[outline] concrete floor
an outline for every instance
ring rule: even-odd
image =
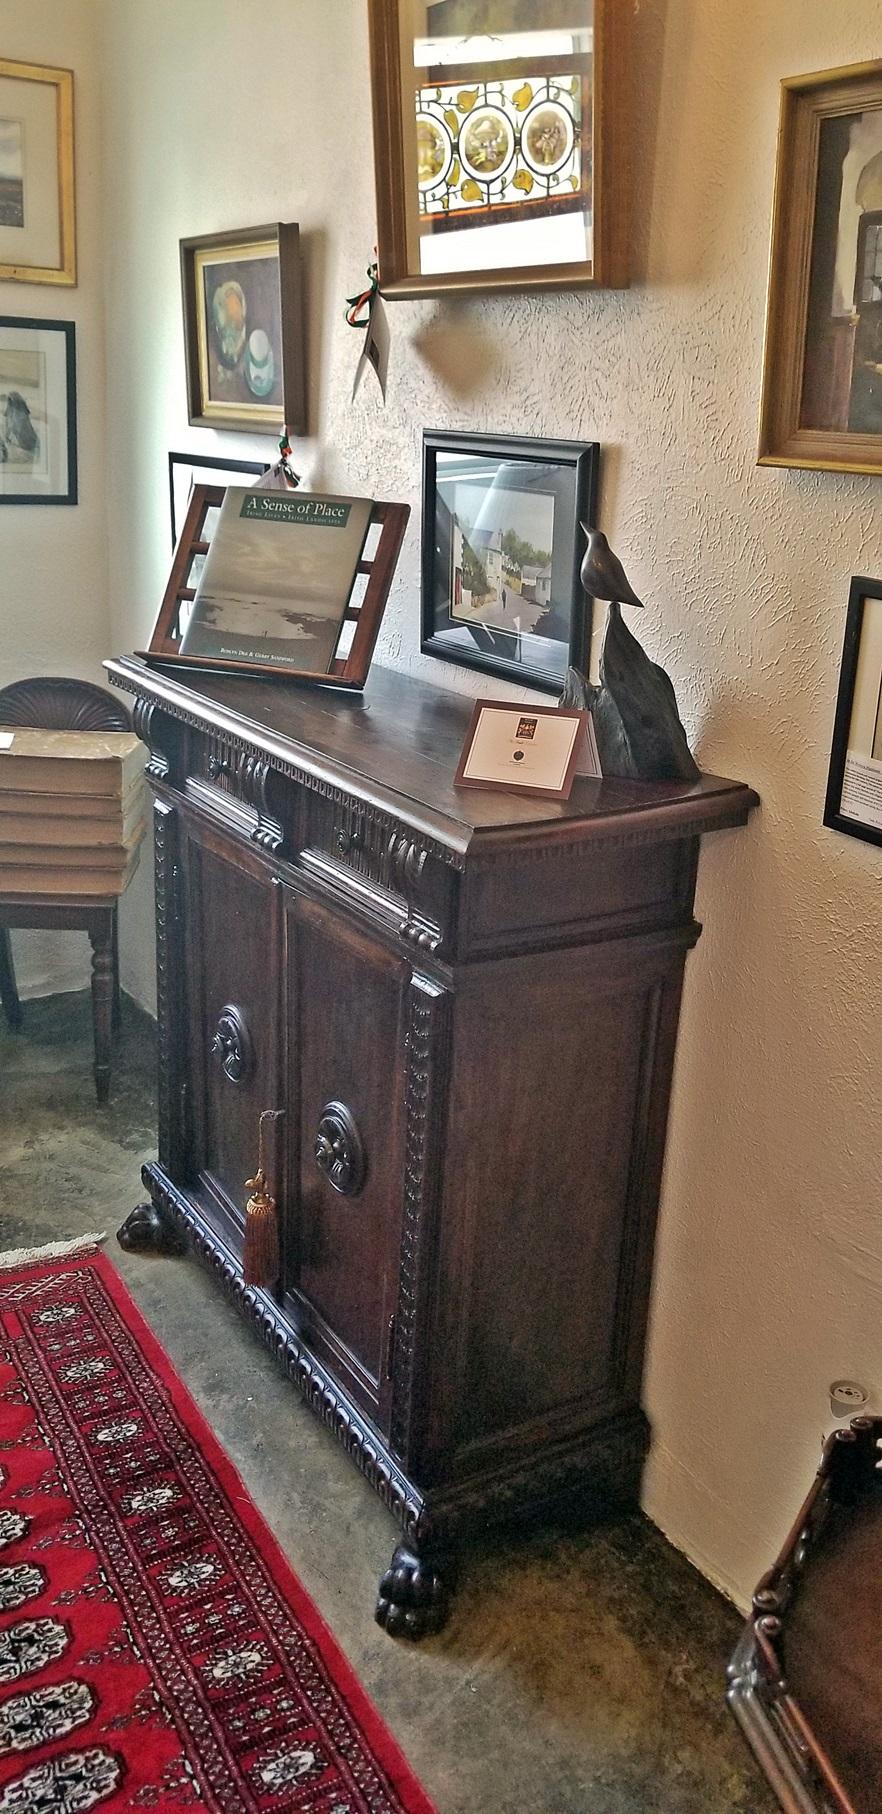
[[[443,1814],[716,1814],[724,1810],[771,1814],[773,1807],[723,1705],[723,1671],[739,1627],[739,1617],[640,1515],[574,1537],[550,1533],[464,1560],[453,1616],[443,1634],[414,1648],[391,1641],[372,1621],[376,1583],[395,1546],[395,1527],[379,1503],[196,1262],[127,1257],[112,1240],[107,1249],[363,1681]],[[17,1036],[0,1027],[0,1249],[115,1228],[142,1194],[138,1167],[155,1149],[152,1025],[128,1003],[110,1108],[97,1109],[92,1084],[88,995],[69,995],[25,1005],[25,1030]]]

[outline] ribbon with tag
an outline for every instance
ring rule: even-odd
[[[349,327],[365,329],[365,335],[353,382],[352,395],[353,402],[368,366],[374,369],[385,403],[390,339],[388,321],[383,301],[379,290],[378,267],[374,260],[366,269],[368,284],[361,292],[347,299],[345,318]]]

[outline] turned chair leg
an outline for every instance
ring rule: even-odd
[[[0,926],[0,998],[9,1028],[16,1030],[21,1027],[23,1017],[16,982],[12,956],[10,935],[7,928]]]
[[[115,906],[112,912],[113,1001],[112,1008],[112,1029],[114,1034],[118,1034],[121,1026],[121,999],[120,986],[118,910]]]
[[[109,912],[100,930],[91,931],[89,936],[92,948],[92,999],[95,1055],[94,1072],[98,1105],[106,1104],[109,1096],[113,1016],[113,976],[114,972],[112,916]]]

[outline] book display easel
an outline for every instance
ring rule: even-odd
[[[180,653],[188,615],[195,599],[194,564],[206,556],[211,542],[206,519],[224,503],[225,487],[197,485],[193,490],[149,648],[140,654],[149,664],[303,681],[361,689],[365,684],[409,515],[409,505],[382,501],[373,502],[364,554],[358,565],[355,585],[343,616],[339,649],[327,671],[321,672],[277,664],[269,668],[241,661]],[[350,637],[345,654],[340,652],[345,638]]]

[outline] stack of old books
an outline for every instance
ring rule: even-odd
[[[143,774],[145,749],[134,735],[122,733],[63,732],[25,729],[4,730],[0,725],[0,894],[107,898],[122,894],[137,865],[146,824],[147,798]]]

